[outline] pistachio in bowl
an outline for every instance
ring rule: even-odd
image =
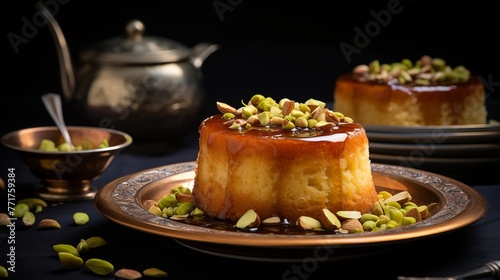
[[[42,141],[41,141],[38,149],[41,151],[72,151],[73,149],[69,143],[65,142],[61,143],[62,144],[57,144],[53,141],[49,139],[42,139]],[[76,151],[89,150],[99,148],[105,148],[109,147],[109,143],[108,143],[107,139],[103,139],[103,141],[96,147],[93,146],[91,142],[88,141],[79,145],[75,146],[74,149]]]
[[[118,154],[132,143],[132,137],[128,134],[120,131],[97,127],[71,126],[67,127],[75,149],[69,149],[64,143],[63,137],[56,126],[47,126],[22,129],[8,133],[2,136],[1,141],[3,145],[17,153],[33,175],[41,180],[41,187],[37,187],[36,190],[39,196],[47,200],[58,201],[63,201],[89,199],[93,198],[97,190],[91,185],[91,181],[97,178],[106,170]]]

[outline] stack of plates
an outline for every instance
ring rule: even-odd
[[[494,178],[498,181],[500,177],[500,124],[488,124],[484,125],[431,126],[418,127],[386,126],[364,125],[370,144],[370,157],[372,162],[397,165],[419,169],[441,174],[459,180],[476,183],[487,182]]]

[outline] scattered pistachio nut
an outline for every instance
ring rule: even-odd
[[[155,200],[149,199],[144,202],[144,207],[145,209],[149,209],[153,206],[157,206],[156,205],[157,202]]]
[[[337,211],[336,214],[340,219],[360,219],[362,215],[360,211],[344,211],[340,210],[342,211]]]
[[[216,102],[216,103],[218,110],[224,114],[225,113],[229,113],[234,114],[236,111],[236,109],[229,105],[225,103],[220,102]]]
[[[277,216],[273,216],[268,218],[267,218],[263,220],[262,219],[262,224],[270,225],[275,224],[279,224],[281,222],[281,218]]]
[[[60,223],[57,221],[53,219],[45,218],[40,221],[38,225],[38,228],[43,229],[60,229],[61,227]]]
[[[406,216],[402,218],[402,220],[401,225],[403,226],[410,225],[416,223],[416,218],[412,217],[411,217]]]
[[[427,207],[428,214],[433,211],[435,210],[432,210],[438,207],[438,204],[435,202],[428,204]]]
[[[59,252],[57,253],[64,252],[72,254],[76,256],[80,256],[79,252],[73,245],[67,244],[55,244],[57,245],[53,245],[53,247],[54,251]]]
[[[177,215],[185,215],[190,213],[194,210],[194,206],[193,203],[189,202],[183,202],[185,203],[180,203],[177,207]]]
[[[24,203],[21,202],[21,203],[18,202],[14,207],[14,215],[12,215],[16,218],[22,218],[26,212],[30,211],[30,208],[28,204]]]
[[[35,197],[31,197],[29,198],[25,198],[18,201],[18,204],[23,203],[28,205],[30,209],[34,209],[36,206],[47,207],[47,204],[43,199]]]
[[[83,263],[83,259],[80,257],[68,252],[59,252],[58,255],[60,262],[65,269],[72,270],[79,268]]]
[[[120,280],[131,280],[138,279],[142,278],[142,273],[138,271],[131,269],[124,268],[117,270],[114,275],[116,276],[114,277]]]
[[[29,211],[26,211],[22,217],[22,221],[25,226],[31,226],[36,222],[36,218],[33,212]]]
[[[168,277],[168,273],[165,271],[161,269],[153,267],[152,267],[144,270],[143,270],[142,274],[149,277],[160,278],[164,278]]]
[[[429,208],[425,205],[421,205],[416,208],[419,210],[422,220],[423,219],[424,219],[428,217],[429,213]]]
[[[358,219],[348,219],[344,221],[343,221],[341,225],[341,228],[346,230],[350,233],[357,233],[364,232],[363,226]]]
[[[75,224],[78,225],[83,225],[89,222],[90,218],[88,214],[84,212],[75,212],[73,215],[73,219]]]
[[[362,222],[363,230],[364,231],[375,231],[373,230],[377,228],[377,224],[376,221],[368,220],[364,222]]]
[[[302,216],[297,219],[296,224],[301,227],[305,229],[314,229],[321,228],[321,222],[311,217],[306,216]]]
[[[102,259],[96,258],[91,258],[86,261],[85,260],[85,265],[88,269],[96,274],[101,275],[107,275],[113,272],[114,268],[113,264],[112,264],[108,261]]]
[[[258,227],[260,224],[260,218],[258,214],[252,209],[251,209],[246,212],[240,217],[235,225],[235,227],[240,228],[240,229],[247,228]]]
[[[190,188],[185,186],[181,184],[179,185],[178,185],[171,190],[171,192],[177,196],[177,195],[182,193],[183,194],[192,194],[191,190]]]
[[[180,203],[194,203],[195,201],[194,195],[190,193],[177,193],[176,196],[177,201]]]
[[[330,230],[335,230],[341,227],[341,223],[338,217],[332,212],[329,209],[325,208],[322,211],[320,221],[324,228]]]
[[[380,199],[385,199],[383,200],[387,199],[393,195],[389,192],[384,190],[379,192],[377,193],[379,194],[377,194]]]
[[[79,243],[78,243],[76,247],[77,251],[81,254],[86,254],[90,249],[88,244],[86,240],[85,239],[81,239]]]
[[[0,278],[8,278],[8,271],[4,266],[0,265]]]
[[[162,216],[162,210],[156,205],[151,205],[148,210],[151,213],[157,216]]]
[[[372,207],[372,211],[371,211],[374,215],[379,216],[384,214],[383,203],[384,202],[378,201],[377,202],[376,201]]]
[[[12,222],[10,216],[5,213],[0,213],[0,226],[7,226],[12,224]]]
[[[204,212],[200,209],[196,207],[190,214],[192,217],[202,217],[204,216]]]
[[[95,248],[103,246],[108,243],[107,242],[107,241],[101,237],[97,236],[93,236],[95,237],[91,237],[85,240],[88,245],[89,248]]]
[[[188,212],[187,214],[174,214],[169,217],[173,220],[184,220],[188,218],[189,216]]]
[[[390,219],[393,221],[395,221],[399,226],[402,222],[403,218],[403,213],[398,209],[394,207],[389,207],[388,211]]]
[[[370,221],[374,222],[378,221],[379,217],[378,216],[371,213],[366,213],[361,216],[360,221],[362,223],[366,223],[364,222]]]
[[[173,194],[168,194],[164,196],[159,200],[157,204],[158,208],[162,209],[166,207],[173,207],[177,206],[177,200],[175,194],[171,193]]]
[[[0,190],[5,190],[5,180],[4,182],[3,178],[0,177]]]
[[[40,205],[36,205],[34,211],[35,213],[39,213],[43,211],[43,207]]]
[[[407,191],[402,191],[394,195],[392,195],[384,199],[384,201],[386,204],[390,202],[394,201],[400,204],[403,204],[407,202],[412,200],[412,198],[409,192]]]
[[[420,213],[420,212],[417,207],[413,207],[413,208],[408,209],[404,215],[406,217],[410,217],[414,218],[416,222],[422,220]]]

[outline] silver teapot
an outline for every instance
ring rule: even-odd
[[[36,7],[47,21],[57,47],[63,96],[68,106],[68,111],[77,124],[102,127],[121,130],[130,134],[136,142],[159,142],[179,139],[183,134],[194,126],[201,109],[205,94],[204,89],[203,76],[200,69],[205,59],[219,47],[215,44],[201,43],[189,49],[178,42],[164,38],[144,35],[144,24],[137,20],[132,20],[126,26],[126,36],[113,38],[90,46],[80,54],[80,67],[74,69],[66,41],[60,26],[49,11],[40,1]]]

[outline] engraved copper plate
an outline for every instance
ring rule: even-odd
[[[386,244],[394,244],[450,232],[474,223],[484,216],[488,207],[486,200],[474,189],[460,182],[447,177],[425,171],[400,166],[372,163],[372,172],[377,190],[385,189],[391,191],[408,190],[417,204],[429,204],[434,202],[438,204],[430,217],[415,224],[394,229],[353,234],[338,234],[330,233],[309,235],[301,234],[294,235],[266,234],[233,231],[192,225],[156,216],[148,212],[144,202],[148,200],[158,200],[174,187],[179,185],[192,186],[196,168],[196,162],[183,162],[146,170],[119,178],[107,184],[99,190],[94,199],[95,206],[101,214],[118,224],[144,232],[173,238],[186,247],[203,252],[217,255],[247,259],[283,261],[299,258],[319,248],[328,249],[331,256],[345,257],[359,255],[366,251],[362,247],[373,246],[388,248]],[[272,250],[262,250],[267,248]]]

